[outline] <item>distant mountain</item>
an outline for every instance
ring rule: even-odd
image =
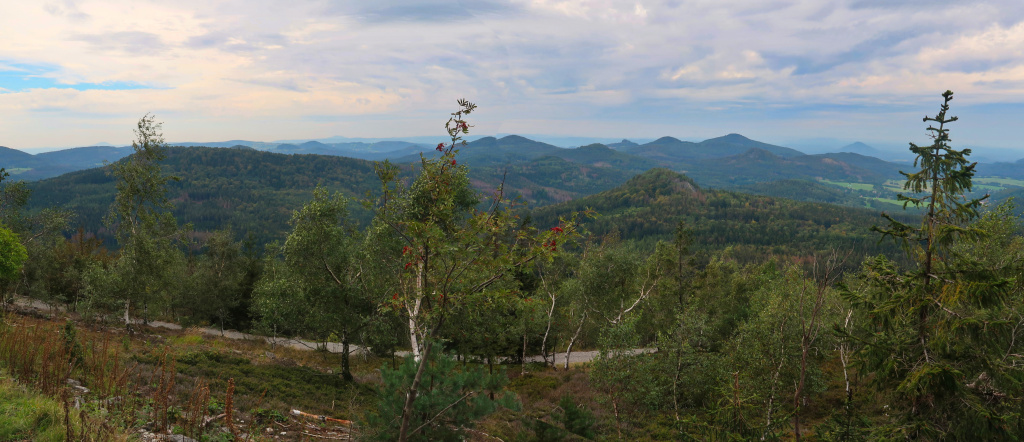
[[[615,143],[611,143],[607,144],[608,147],[617,150],[626,148],[630,148],[635,147],[640,145],[627,139],[623,139],[622,141]]]
[[[18,150],[0,146],[0,167],[3,167],[11,175],[11,179],[16,180],[34,180],[46,177],[59,175],[76,169],[62,164],[54,164],[44,159],[34,155]]]
[[[854,153],[866,156],[881,158],[884,154],[880,150],[861,142],[854,142],[854,143],[844,146],[838,149],[837,152],[845,152]]]
[[[706,140],[698,143],[702,148],[716,150],[720,153],[716,156],[726,156],[726,152],[739,152],[754,148],[764,150],[776,155],[784,158],[801,156],[805,154],[797,150],[786,147],[777,146],[753,140],[738,134],[730,134],[720,137]]]
[[[36,157],[54,164],[61,164],[71,166],[78,170],[101,166],[106,162],[114,162],[132,153],[133,149],[129,147],[99,146],[90,146],[40,153]]]
[[[725,136],[706,140],[696,143],[681,140],[671,137],[664,137],[647,144],[623,147],[621,151],[632,154],[661,161],[669,165],[673,163],[686,163],[702,159],[728,157],[744,153],[752,149],[760,149],[784,158],[800,156],[805,154],[796,150],[751,140],[739,134],[730,134]]]
[[[979,163],[976,167],[976,176],[993,176],[1018,179],[1024,179],[1024,158],[1013,162]]]
[[[0,147],[0,165],[6,168],[15,168],[32,167],[39,164],[41,162],[34,156],[22,151],[1,146]]]
[[[183,142],[167,143],[171,146],[189,147],[190,146],[217,147],[232,147],[238,145],[248,146],[258,150],[269,150],[281,144],[277,142],[265,142],[241,140],[228,140],[230,141],[216,142]]]
[[[418,156],[418,152],[428,151],[430,146],[402,141],[385,141],[370,143],[359,142],[337,143],[324,143],[317,141],[308,141],[298,144],[282,144],[267,150],[273,152],[295,154],[312,154],[340,156],[376,161],[387,159],[400,158],[406,156]]]

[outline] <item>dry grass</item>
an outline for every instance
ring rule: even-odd
[[[112,440],[113,435],[141,428],[156,432],[176,432],[196,438],[232,427],[239,440],[260,440],[266,426],[274,426],[274,440],[298,440],[319,430],[288,416],[292,407],[315,414],[354,420],[360,419],[371,402],[381,360],[352,357],[357,384],[346,382],[333,372],[340,366],[340,355],[272,346],[257,340],[231,340],[203,334],[200,329],[170,330],[139,327],[135,335],[128,335],[121,327],[108,328],[98,324],[73,326],[73,339],[69,338],[63,321],[30,316],[8,315],[0,323],[0,367],[6,367],[16,381],[63,404],[70,416],[81,414],[72,426],[73,440]],[[69,378],[83,388],[69,385]]]

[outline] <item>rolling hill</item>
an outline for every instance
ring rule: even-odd
[[[745,260],[765,254],[798,258],[832,249],[852,251],[851,262],[859,262],[862,257],[882,253],[898,256],[896,247],[888,242],[879,243],[877,234],[871,232],[869,227],[882,221],[877,210],[860,209],[830,204],[803,202],[780,198],[750,195],[736,192],[701,188],[690,177],[665,169],[652,169],[629,180],[619,187],[564,203],[539,208],[532,213],[533,221],[540,226],[557,225],[559,216],[588,209],[594,209],[600,216],[587,226],[594,234],[602,235],[616,230],[622,238],[645,241],[670,240],[678,224],[683,221],[692,231],[696,250],[720,250],[728,248],[737,259]],[[913,217],[905,214],[896,214],[901,217]]]

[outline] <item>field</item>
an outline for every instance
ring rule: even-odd
[[[841,187],[861,191],[870,191],[875,189],[874,184],[862,183],[846,182],[834,181],[823,179],[818,180],[823,183]]]
[[[32,170],[31,168],[5,168],[6,172],[7,172],[12,176],[13,176]]]

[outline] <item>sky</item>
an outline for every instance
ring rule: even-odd
[[[549,0],[153,1],[1,0],[0,9],[0,145],[21,149],[131,143],[133,123],[148,112],[156,116],[168,141],[196,141],[310,139],[334,136],[359,137],[445,136],[443,123],[461,97],[480,105],[470,119],[474,134],[512,133],[648,139],[666,136],[695,140],[736,133],[774,144],[814,147],[858,141],[889,145],[928,142],[922,117],[937,113],[945,89],[955,91],[951,113],[961,119],[950,127],[953,144],[995,152],[1024,147],[1017,130],[1024,115],[1024,2],[1017,0],[968,1],[928,0]]]

